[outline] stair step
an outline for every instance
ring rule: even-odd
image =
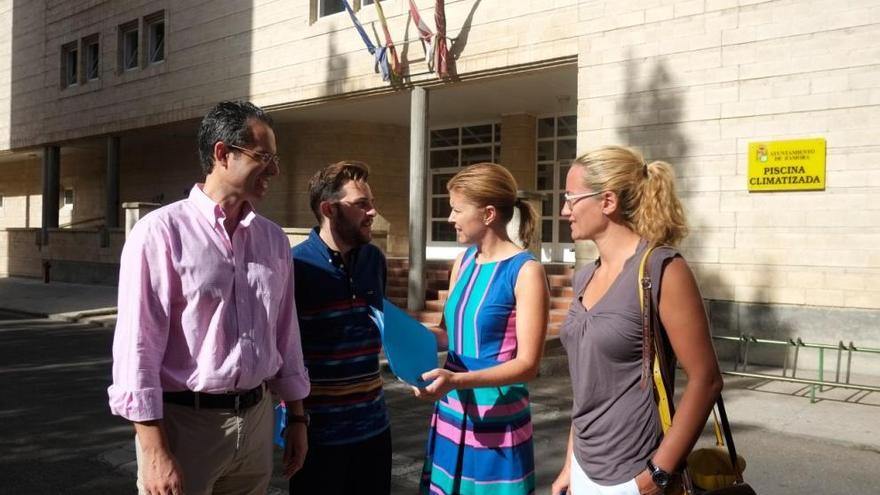
[[[572,279],[570,275],[554,275],[550,274],[552,275],[548,275],[548,279],[550,287],[562,287],[571,286]]]
[[[574,292],[571,286],[557,287],[550,287],[550,293],[551,297],[564,297],[570,299],[574,297]]]
[[[558,263],[544,263],[545,273],[549,275],[561,275],[572,276],[574,273],[574,267],[572,264]]]
[[[428,326],[435,326],[440,324],[442,313],[438,311],[432,311],[425,310],[421,311],[412,312],[408,311],[409,314],[417,320],[424,324]]]
[[[567,310],[557,309],[551,309],[549,313],[549,323],[561,323],[566,319],[568,312]]]
[[[565,297],[551,297],[550,302],[550,309],[557,309],[566,310],[570,307],[572,299]]]
[[[385,292],[386,297],[391,297],[406,298],[408,295],[408,289],[406,286],[388,285]]]
[[[429,300],[425,302],[425,309],[430,311],[443,312],[445,305],[445,301]]]
[[[407,306],[407,297],[386,296],[387,299],[397,306],[405,309]]]

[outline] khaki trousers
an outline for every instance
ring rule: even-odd
[[[163,423],[171,451],[181,468],[185,495],[265,495],[268,489],[273,467],[273,412],[271,394],[266,391],[261,402],[243,412],[213,409],[195,409],[191,407],[165,403]],[[142,478],[142,464],[143,454],[136,436],[135,441],[138,466],[137,488],[140,494],[145,494]]]

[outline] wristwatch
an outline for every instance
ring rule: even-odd
[[[647,468],[651,474],[652,480],[659,489],[665,490],[671,482],[672,478],[671,474],[656,466],[651,459],[648,459],[647,464]]]
[[[287,414],[287,424],[297,423],[301,423],[307,426],[310,424],[310,417],[307,412],[301,415],[290,413]]]

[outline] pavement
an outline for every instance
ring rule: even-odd
[[[42,282],[26,279],[0,277],[0,387],[12,393],[0,395],[0,493],[130,493],[136,469],[130,424],[108,414],[106,403],[115,298],[115,287]],[[762,493],[876,493],[875,471],[880,462],[880,395],[836,388],[815,392],[816,402],[811,402],[809,386],[750,378],[725,376],[724,396],[739,451],[749,460],[746,478]],[[549,493],[548,488],[562,463],[569,425],[571,394],[566,359],[557,341],[549,342],[539,378],[530,384],[539,493]],[[392,420],[393,453],[393,494],[416,493],[431,405],[414,399],[409,390],[386,371],[386,396]],[[287,494],[287,481],[277,476],[272,483],[271,494]],[[700,445],[711,446],[711,430],[707,427]],[[826,471],[817,471],[804,464],[820,461]],[[843,491],[836,479],[855,484]],[[840,466],[829,477],[828,465]]]

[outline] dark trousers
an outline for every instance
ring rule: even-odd
[[[303,468],[290,479],[290,495],[341,495],[345,494],[372,495],[386,495],[390,494],[391,472],[391,436],[389,427],[385,432],[357,443],[331,446],[310,445]]]

